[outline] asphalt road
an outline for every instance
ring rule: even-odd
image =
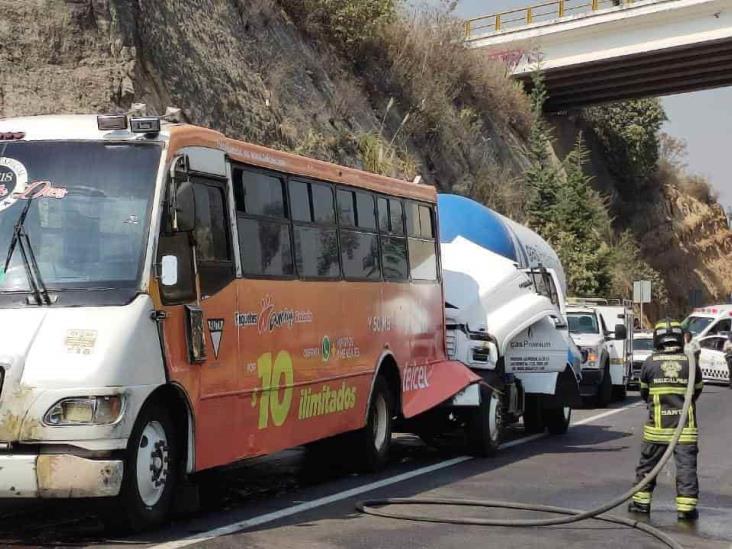
[[[391,465],[380,475],[352,475],[336,455],[330,464],[309,464],[301,450],[287,451],[216,475],[209,483],[218,487],[207,502],[211,508],[177,520],[169,528],[132,539],[108,539],[95,516],[96,504],[55,503],[51,505],[5,506],[0,514],[0,545],[33,546],[53,545],[174,548],[199,547],[210,549],[292,547],[314,549],[432,547],[463,549],[467,546],[567,548],[602,547],[664,547],[639,531],[593,521],[557,527],[518,529],[419,523],[363,516],[354,507],[358,500],[386,497],[436,497],[503,500],[538,503],[583,509],[593,507],[626,490],[633,481],[645,411],[635,392],[625,402],[607,410],[575,410],[568,435],[524,438],[519,428],[495,459],[469,459],[449,451],[428,448],[412,436],[398,436]],[[698,406],[701,441],[699,469],[701,486],[700,521],[692,527],[677,524],[674,507],[673,466],[667,466],[660,477],[650,522],[677,538],[687,548],[732,548],[732,391],[725,387],[707,386]],[[441,507],[408,509],[449,516],[510,516],[507,511]],[[536,515],[515,511],[511,517]],[[624,506],[614,512],[627,517]]]

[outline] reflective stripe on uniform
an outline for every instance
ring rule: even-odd
[[[682,496],[676,496],[676,507],[678,511],[693,511],[696,507],[699,499],[695,498]]]
[[[649,393],[652,395],[685,395],[687,389],[683,387],[673,387],[657,386],[649,388]]]
[[[653,399],[654,421],[654,427],[659,428],[662,426],[661,420],[661,416],[660,395],[653,395]]]
[[[672,439],[676,428],[658,428],[648,425],[644,425],[644,440],[648,442],[665,443],[669,443]],[[698,441],[698,429],[695,427],[685,427],[682,431],[679,441],[681,443],[693,443]]]
[[[641,381],[640,384],[640,388],[643,389],[647,389],[649,388],[649,384]]]
[[[688,428],[696,428],[695,419],[694,407],[692,403],[689,408],[688,417]]]
[[[633,496],[633,501],[640,504],[650,504],[651,502],[652,496],[651,492],[636,492]]]

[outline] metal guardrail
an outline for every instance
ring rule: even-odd
[[[465,22],[465,35],[467,40],[490,35],[495,33],[541,22],[549,21],[582,14],[587,14],[616,7],[632,4],[635,0],[554,0],[523,8],[510,10],[490,15],[482,16],[470,19]]]

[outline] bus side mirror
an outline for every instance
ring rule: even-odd
[[[161,282],[163,286],[175,286],[178,281],[178,258],[174,255],[167,255],[162,257],[161,264]]]
[[[189,303],[197,300],[197,293],[193,254],[189,233],[180,232],[170,235],[162,235],[159,240],[158,251],[159,262],[158,267],[158,274],[160,281],[160,295],[164,305],[175,305]]]
[[[196,208],[195,201],[195,197],[193,185],[190,181],[183,181],[177,185],[176,189],[175,208],[175,227],[177,231],[184,232],[192,231],[195,227]]]
[[[623,340],[627,339],[627,329],[625,325],[621,324],[618,324],[615,326],[614,339],[619,340]]]

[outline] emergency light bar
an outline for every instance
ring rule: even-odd
[[[0,132],[0,141],[13,140],[22,140],[25,136],[25,132]]]

